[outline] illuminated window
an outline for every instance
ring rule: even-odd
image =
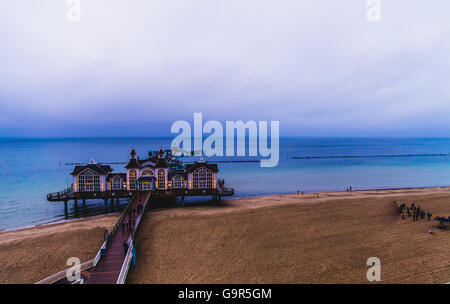
[[[160,169],[159,171],[158,169],[158,188],[160,189],[164,189],[165,187],[165,171],[164,169]]]
[[[149,176],[153,175],[153,172],[150,170],[144,170],[141,175],[144,176]]]
[[[181,176],[178,175],[174,177],[172,181],[172,187],[175,188],[182,188],[182,184],[183,180],[182,180]]]
[[[122,184],[121,180],[119,179],[121,178],[115,177],[113,180],[112,185],[112,189],[115,190],[121,190]]]
[[[130,190],[136,190],[136,172],[135,170],[131,170],[129,173],[129,184]]]
[[[82,192],[85,191],[85,182],[84,175],[79,175],[78,178],[78,191]]]
[[[212,188],[212,173],[202,168],[194,172],[193,177],[193,188],[204,189],[208,188]]]
[[[87,191],[100,191],[100,189],[99,176],[94,174],[90,171],[88,171],[82,175],[79,175],[78,178],[79,190],[80,192]]]

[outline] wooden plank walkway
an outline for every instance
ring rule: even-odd
[[[131,203],[130,209],[131,213],[127,215],[124,220],[125,223],[134,223],[134,229],[125,229],[121,226],[114,234],[110,244],[106,250],[106,254],[90,272],[83,273],[87,278],[86,284],[116,284],[117,282],[127,253],[124,247],[124,242],[127,242],[134,233],[138,227],[145,212],[138,212],[138,207],[141,203],[144,211],[149,200],[150,196],[150,192],[138,192],[136,198]],[[135,216],[133,216],[132,210],[135,210]]]

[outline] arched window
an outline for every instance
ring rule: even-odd
[[[90,171],[87,171],[87,172],[78,176],[79,190],[80,192],[87,191],[100,191],[99,175],[94,174]]]
[[[172,179],[172,187],[175,188],[182,188],[182,183],[183,181],[181,176],[178,175],[176,176]]]
[[[131,170],[129,173],[129,184],[130,190],[136,190],[136,172],[135,170]]]
[[[212,172],[208,171],[203,168],[201,168],[193,173],[193,188],[205,189],[206,188],[212,188]]]
[[[116,177],[114,179],[113,177],[112,185],[112,189],[115,190],[121,190],[122,188],[122,183],[120,179],[121,178]]]
[[[163,169],[159,169],[158,172],[158,188],[161,189],[165,189],[165,170]]]
[[[154,173],[150,170],[144,170],[141,175],[144,176],[152,176],[153,174]]]

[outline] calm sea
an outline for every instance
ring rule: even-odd
[[[280,161],[278,166],[273,168],[261,168],[258,162],[240,163],[219,163],[220,177],[226,180],[226,185],[235,189],[236,196],[246,196],[297,192],[297,190],[308,192],[344,190],[350,186],[356,189],[438,186],[450,185],[450,139],[433,139],[339,138],[281,138],[280,143]],[[85,163],[91,159],[103,163],[126,162],[129,158],[129,152],[133,146],[142,158],[150,150],[156,150],[162,147],[169,148],[172,138],[95,138],[83,139],[71,138],[69,139],[0,139],[0,230],[29,226],[58,221],[65,219],[63,204],[46,202],[46,193],[63,190],[70,185],[73,166],[66,163]],[[83,208],[74,209],[73,204],[69,203],[69,218],[75,218],[119,211],[109,209],[105,211],[103,201],[91,201]],[[124,171],[124,165],[112,165],[114,172]],[[127,202],[123,200],[121,209]]]

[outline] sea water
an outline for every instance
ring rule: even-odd
[[[285,193],[334,191],[345,190],[351,186],[354,190],[411,187],[445,186],[450,184],[450,139],[412,138],[314,138],[286,137],[280,139],[280,160],[278,166],[271,168],[261,168],[259,162],[241,162],[219,163],[219,178],[225,179],[225,186],[234,188],[236,197]],[[135,148],[141,158],[146,158],[149,150],[157,150],[162,147],[169,148],[173,138],[63,138],[59,139],[37,138],[33,139],[0,139],[0,230],[10,229],[58,221],[66,219],[62,202],[47,202],[46,197],[47,193],[60,191],[70,186],[72,182],[73,163],[86,163],[92,159],[100,163],[127,163],[131,149]],[[126,204],[126,200],[122,200],[120,208],[105,208],[103,200],[89,200],[85,208],[79,200],[77,210],[70,201],[68,218],[76,218],[121,211]],[[256,160],[248,157],[223,158],[212,157],[208,161],[217,161]],[[124,164],[112,164],[114,172],[125,172]],[[196,161],[198,156],[179,159],[185,162]]]

